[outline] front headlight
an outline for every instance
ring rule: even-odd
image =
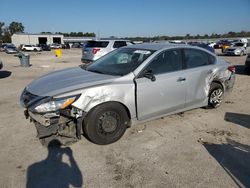
[[[73,103],[76,99],[78,97],[74,96],[72,97],[60,99],[55,99],[51,101],[41,104],[36,107],[35,106],[35,111],[41,113],[57,111],[57,110],[66,108],[67,107]]]

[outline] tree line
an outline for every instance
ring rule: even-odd
[[[145,41],[143,42],[154,41],[171,40],[184,40],[201,39],[210,39],[227,38],[233,38],[240,37],[244,38],[246,37],[250,37],[250,31],[246,31],[236,32],[230,31],[230,32],[222,34],[213,33],[210,35],[206,34],[202,35],[196,34],[198,35],[193,35],[187,34],[184,36],[163,36],[145,37],[126,37],[125,39],[131,40],[134,41]]]
[[[41,34],[57,34],[64,35],[66,37],[94,37],[97,35],[93,32],[85,32],[87,33],[79,32],[72,32],[68,33],[62,32],[54,32],[56,33],[48,32],[41,32]]]
[[[11,36],[15,33],[21,32],[22,34],[24,31],[24,27],[22,23],[20,22],[14,22],[16,21],[11,22],[7,27],[7,24],[6,26],[4,22],[0,21],[0,42],[10,43],[11,41]]]
[[[250,31],[246,31],[236,32],[230,31],[230,32],[222,34],[213,33],[210,35],[206,34],[202,35],[196,34],[198,35],[193,35],[187,34],[184,36],[164,36],[144,37],[126,37],[124,38],[133,41],[145,41],[143,42],[162,40],[182,40],[203,39],[227,38],[244,37],[250,37]],[[25,28],[21,22],[17,22],[13,21],[9,25],[5,25],[5,23],[1,21],[0,22],[0,42],[4,42],[7,43],[11,42],[11,36],[15,33],[23,33]],[[55,32],[55,34],[61,34],[65,36],[66,37],[96,37],[96,34],[93,32],[85,32],[87,33],[79,32],[71,32],[67,33],[63,32]],[[41,32],[41,34],[54,34],[51,32]]]

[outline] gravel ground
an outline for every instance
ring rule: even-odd
[[[19,58],[0,52],[0,59],[4,62],[4,67],[0,72],[0,149],[0,183],[1,187],[48,187],[183,187],[250,187],[250,77],[244,74],[244,64],[246,57],[227,57],[221,56],[236,65],[237,71],[236,83],[233,91],[224,101],[220,108],[210,110],[201,108],[137,125],[128,129],[123,137],[116,143],[105,146],[99,146],[89,142],[85,138],[69,147],[48,150],[42,146],[36,136],[35,126],[24,118],[22,109],[19,104],[19,97],[24,87],[35,78],[52,71],[69,67],[80,65],[81,49],[72,49],[64,50],[62,58],[56,58],[52,52],[31,53],[31,67],[27,68],[19,67]]]

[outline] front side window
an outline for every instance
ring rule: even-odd
[[[182,69],[182,51],[179,49],[176,49],[172,50],[168,50],[160,54],[154,59],[152,61],[147,68],[147,70],[153,71],[151,72],[156,75],[159,74],[167,73],[177,71]]]
[[[207,65],[209,64],[208,60],[208,56],[207,56],[206,52],[200,51],[202,50],[190,49],[186,49],[184,50],[185,54],[185,58],[184,58],[185,60],[186,68],[193,68],[202,66]]]
[[[88,71],[105,74],[112,75],[125,75],[133,71],[143,62],[150,56],[155,52],[151,50],[136,49],[132,48],[120,48],[104,56],[97,60],[87,68]]]

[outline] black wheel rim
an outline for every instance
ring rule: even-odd
[[[98,119],[98,133],[102,135],[109,135],[114,133],[117,129],[120,124],[121,120],[120,115],[118,113],[111,111],[107,111],[109,112],[104,112]]]

